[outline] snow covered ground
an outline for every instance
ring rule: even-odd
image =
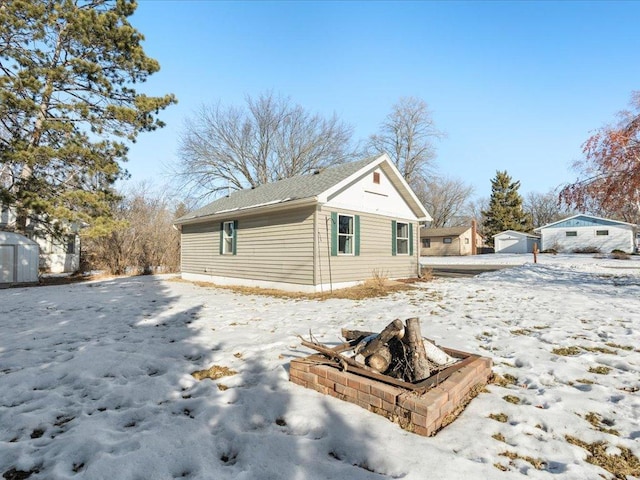
[[[295,300],[238,294],[161,277],[132,277],[69,285],[0,290],[0,474],[7,478],[54,479],[378,479],[382,478],[431,479],[596,479],[613,477],[607,471],[587,461],[587,445],[602,441],[611,460],[640,457],[640,268],[612,268],[585,256],[542,256],[539,265],[526,264],[473,278],[440,279],[385,298],[362,300]],[[490,356],[504,382],[479,395],[455,422],[430,439],[409,433],[378,415],[288,382],[288,361],[308,354],[295,336],[312,334],[322,343],[338,342],[341,326],[379,330],[394,318],[421,317],[423,333],[446,346]],[[189,373],[214,365],[226,366],[239,373],[216,380],[195,380]],[[634,259],[621,265],[640,266]]]

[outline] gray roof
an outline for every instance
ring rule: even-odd
[[[202,217],[212,216],[223,212],[281,203],[308,198],[312,198],[324,192],[380,157],[376,156],[327,168],[315,173],[293,177],[274,182],[261,185],[253,189],[247,189],[236,191],[227,196],[220,198],[205,206],[177,219],[176,224]]]
[[[424,227],[420,229],[420,237],[438,237],[459,236],[473,227],[469,226],[463,226],[461,227],[435,228],[426,228]]]

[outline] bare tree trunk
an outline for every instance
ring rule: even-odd
[[[419,319],[415,317],[406,320],[406,332],[405,341],[409,348],[409,359],[413,372],[413,380],[414,382],[422,380],[430,376],[430,369],[421,333]]]

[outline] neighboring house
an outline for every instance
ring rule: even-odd
[[[473,240],[473,226],[463,226],[461,227],[437,228],[430,228],[422,227],[420,230],[420,237],[421,247],[420,252],[422,256],[474,255]],[[475,241],[476,251],[483,246],[483,238],[476,230],[475,237]]]
[[[72,273],[79,270],[80,258],[80,237],[79,232],[80,228],[79,224],[74,223],[65,225],[63,235],[59,237],[53,235],[40,224],[29,219],[26,229],[25,236],[34,241],[39,245],[39,268],[41,271],[54,273]],[[0,230],[13,230],[15,223],[15,214],[12,209],[4,207],[0,210]]]
[[[561,252],[571,252],[592,249],[597,249],[603,253],[609,253],[614,250],[619,250],[629,253],[633,253],[635,248],[636,225],[611,219],[602,218],[584,214],[579,214],[536,228],[535,231],[541,233],[543,251],[552,249]]]
[[[0,286],[5,286],[14,284],[33,283],[38,282],[38,260],[39,251],[38,244],[24,236],[11,232],[0,231]]]
[[[419,273],[418,228],[420,222],[430,220],[430,216],[387,155],[383,155],[318,171],[311,174],[290,178],[233,193],[176,220],[175,225],[181,232],[181,255],[182,277],[189,280],[209,281],[220,284],[268,287],[297,291],[318,292],[355,285],[373,277],[400,278],[417,277]]]
[[[536,244],[539,252],[540,250],[540,237],[541,236],[512,230],[508,230],[499,233],[493,236],[494,242],[495,253],[531,253],[534,251],[534,247]]]

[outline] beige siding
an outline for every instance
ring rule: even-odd
[[[313,265],[314,208],[307,208],[297,210],[237,218],[231,217],[213,222],[182,226],[182,271],[186,273],[204,274],[216,276],[276,282],[285,282],[306,285],[313,285]],[[238,220],[236,255],[220,255],[220,222]]]
[[[417,276],[419,226],[417,222],[411,222],[401,219],[395,220],[413,224],[413,231],[414,255],[392,255],[392,218],[346,210],[331,209],[339,213],[354,215],[360,215],[360,256],[346,255],[330,256],[331,221],[331,211],[327,210],[318,211],[318,238],[316,283],[321,284],[360,281],[371,278],[377,274],[390,278],[408,278]]]

